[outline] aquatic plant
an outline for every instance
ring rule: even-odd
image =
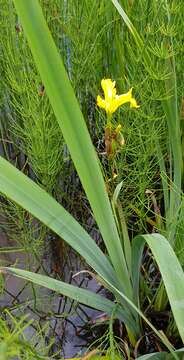
[[[72,217],[69,213],[41,188],[17,170],[4,159],[0,159],[0,166],[2,170],[0,177],[0,188],[1,192],[27,210],[64,239],[82,256],[95,272],[94,277],[113,293],[118,305],[111,301],[83,289],[77,289],[71,285],[37,274],[14,268],[4,268],[3,271],[8,272],[71,297],[78,301],[104,311],[117,317],[125,323],[130,340],[134,345],[141,333],[141,318],[148,323],[172,353],[173,358],[178,358],[165,336],[158,332],[146,318],[139,308],[139,280],[142,255],[145,241],[150,248],[158,265],[167,293],[180,336],[184,341],[182,301],[184,292],[183,283],[184,278],[181,266],[172,248],[177,226],[177,221],[171,225],[172,216],[181,209],[181,198],[180,194],[181,184],[181,148],[175,145],[174,140],[171,144],[174,161],[174,186],[171,190],[168,198],[168,185],[164,191],[165,206],[168,212],[167,225],[163,232],[168,235],[170,243],[160,234],[149,234],[135,237],[131,245],[125,225],[121,216],[121,229],[117,220],[121,210],[119,204],[118,197],[121,185],[117,185],[111,205],[109,200],[99,163],[82,115],[63,66],[47,27],[38,4],[35,0],[28,3],[18,0],[13,0],[22,21],[23,28],[26,33],[28,41],[47,93],[78,173],[102,235],[108,253],[108,257],[103,253],[86,232]],[[130,22],[117,1],[113,1],[131,30],[138,46],[142,49],[142,41],[132,27]],[[170,111],[174,108],[168,99],[162,102],[169,120],[174,121]],[[149,56],[145,52],[144,65],[149,68]],[[160,168],[164,170],[163,159],[160,155]],[[179,135],[178,122],[173,136]],[[164,291],[161,286],[157,296]],[[100,100],[107,112],[107,106]],[[174,125],[170,123],[170,132]],[[130,92],[128,98],[132,101]],[[163,176],[163,186],[166,180]]]

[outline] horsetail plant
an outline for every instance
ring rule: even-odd
[[[167,339],[149,322],[139,307],[139,282],[141,261],[145,242],[150,247],[160,270],[180,336],[184,343],[184,330],[183,326],[184,320],[183,306],[184,290],[184,274],[180,264],[169,242],[160,234],[143,235],[134,238],[131,249],[131,263],[127,257],[127,252],[122,245],[121,237],[106,189],[99,162],[87,129],[86,125],[62,62],[43,16],[38,0],[13,0],[19,16],[35,61],[57,120],[88,199],[106,247],[108,256],[104,254],[89,235],[73,217],[47,193],[3,158],[0,158],[0,192],[14,201],[32,214],[61,237],[79,253],[92,268],[95,272],[94,276],[114,294],[114,302],[84,289],[77,288],[72,285],[38,274],[15,268],[1,268],[2,272],[9,273],[68,296],[82,303],[107,313],[121,320],[126,326],[130,340],[134,344],[141,335],[141,319],[148,323],[176,359],[178,355],[174,351]],[[136,101],[132,96],[132,89],[125,95],[116,96],[115,85],[109,78],[103,81],[105,100],[98,97],[98,105],[107,111],[107,117],[115,111],[126,100],[134,107],[138,107]],[[121,130],[116,128],[117,136]],[[110,124],[110,117],[106,122]],[[167,255],[167,262],[164,260]]]

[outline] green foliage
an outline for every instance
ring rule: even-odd
[[[144,34],[137,19],[131,13],[131,17],[136,25],[136,29],[117,0],[112,1],[122,18],[129,32],[128,36],[132,37],[136,44],[138,64],[132,68],[137,70],[140,65],[143,70],[142,72],[147,82],[146,89],[150,83],[152,91],[151,98],[158,102],[158,107],[153,102],[155,118],[159,117],[159,122],[162,118],[168,128],[165,131],[168,141],[162,137],[156,135],[153,144],[157,149],[157,162],[154,157],[153,163],[157,163],[160,167],[164,199],[164,208],[162,221],[157,223],[157,211],[161,212],[152,197],[157,229],[167,237],[170,243],[174,246],[177,238],[177,233],[178,225],[181,221],[180,211],[181,207],[181,199],[183,168],[182,157],[181,130],[180,120],[182,104],[180,94],[182,91],[182,86],[180,74],[176,65],[178,62],[178,46],[181,46],[181,28],[180,5],[174,9],[171,3],[166,1],[161,1],[159,7],[149,6],[149,15],[154,19],[151,25],[148,22],[148,14],[141,23],[141,27],[145,20],[145,29],[149,24],[149,29],[148,33],[144,39],[142,33]],[[163,283],[158,291],[156,299],[156,308],[159,309],[166,307],[166,302],[164,294]],[[181,243],[181,252],[183,247],[181,242],[177,242],[177,249]],[[164,154],[165,150],[169,155],[169,161]],[[157,127],[155,119],[153,128]],[[167,167],[169,168],[168,173],[168,179],[166,172]],[[173,24],[176,28],[173,32]],[[154,93],[158,92],[154,99]],[[139,201],[144,202],[140,197]],[[150,166],[152,161],[149,161]]]
[[[24,37],[22,28],[18,21],[14,10],[11,5],[11,2],[5,2],[3,6],[4,13],[4,19],[7,18],[7,21],[3,36],[1,39],[3,70],[5,79],[4,88],[8,104],[8,114],[7,119],[8,134],[13,142],[14,146],[23,152],[27,158],[22,166],[25,167],[29,164],[37,179],[47,191],[51,192],[56,184],[57,176],[61,170],[63,165],[62,157],[63,147],[63,141],[56,122],[55,121],[54,115],[45,92],[44,87],[34,63],[31,53]],[[19,31],[14,28],[17,26],[21,27]],[[8,12],[8,18],[5,16]]]
[[[19,247],[28,254],[32,257],[34,253],[42,253],[43,249],[43,240],[46,234],[46,228],[42,225],[39,226],[39,223],[29,214],[19,206],[15,203],[9,200],[5,199],[1,203],[0,210],[1,208],[1,225],[0,225],[2,233],[4,233],[11,243],[15,243],[16,242]]]
[[[0,358],[4,360],[13,360],[16,356],[20,360],[44,360],[54,358],[47,356],[49,352],[49,346],[45,346],[41,334],[38,330],[35,336],[34,334],[31,339],[27,339],[25,334],[26,328],[32,324],[33,320],[26,321],[27,316],[22,317],[20,320],[13,316],[10,312],[6,311],[4,317],[0,317],[0,329],[1,327],[0,336]]]
[[[183,289],[183,198],[183,160],[182,156],[183,118],[183,39],[182,0],[172,1],[163,0],[158,4],[153,0],[149,1],[99,0],[53,1],[41,0],[41,4],[47,23],[56,45],[58,52],[49,33],[36,0],[31,0],[27,3],[22,0],[14,0],[19,19],[11,1],[2,1],[2,11],[0,20],[4,35],[1,39],[1,73],[4,86],[0,90],[0,100],[2,111],[0,118],[3,153],[6,158],[15,164],[22,174],[1,159],[0,191],[11,200],[2,200],[3,225],[10,237],[19,239],[18,243],[29,253],[37,251],[47,234],[46,226],[37,223],[37,218],[60,236],[74,248],[98,274],[97,279],[113,293],[119,307],[116,316],[125,322],[130,341],[134,344],[144,330],[144,321],[148,324],[171,352],[174,358],[180,357],[173,350],[167,339],[158,332],[139,309],[152,307],[158,310],[167,308],[169,299],[173,314],[165,334],[183,337],[183,313],[182,309]],[[103,77],[117,79],[118,94],[133,86],[136,99],[142,105],[137,112],[125,106],[118,110],[113,120],[113,126],[121,123],[126,144],[119,149],[113,162],[109,164],[104,150],[104,134],[105,118],[103,113],[96,108],[96,97],[100,88],[100,81]],[[73,161],[86,194],[81,196],[89,201],[108,253],[107,258],[83,228],[57,203],[43,189],[57,198],[60,202],[64,200],[69,208],[73,206],[69,195],[59,189],[67,180],[66,168],[73,172],[70,155]],[[37,274],[28,273],[17,269],[11,269],[14,273],[36,283],[50,288],[74,297],[74,289],[68,285]],[[112,314],[114,310],[114,303],[76,288],[75,299]],[[148,253],[145,258],[140,284],[139,279],[144,243],[145,239],[153,254]],[[147,235],[133,240],[133,248],[131,242],[135,234],[144,231],[158,231],[163,235]],[[163,281],[154,282],[149,264],[156,272],[160,271]],[[86,124],[101,161],[100,166],[87,130]],[[144,356],[139,358],[165,358],[158,354]],[[41,188],[26,178],[23,174],[32,178]],[[61,58],[66,68],[73,90],[68,80]],[[114,348],[113,336],[111,336],[111,353]],[[82,116],[76,97],[83,112]],[[180,262],[175,258],[174,249]],[[10,21],[6,19],[8,13]]]
[[[181,37],[182,28],[181,15],[181,9],[182,3],[179,1],[177,5],[172,2],[161,1],[158,7],[154,1],[147,2],[142,0],[138,5],[135,1],[126,2],[122,1],[112,0],[122,18],[123,40],[119,45],[122,54],[126,54],[125,59],[127,66],[127,75],[128,79],[132,79],[138,88],[138,93],[140,97],[142,105],[140,111],[135,113],[133,122],[128,121],[127,132],[132,133],[134,137],[127,136],[126,143],[125,153],[128,157],[128,166],[126,167],[126,158],[118,163],[123,164],[121,175],[126,170],[124,184],[124,190],[132,183],[133,185],[128,193],[129,198],[128,201],[132,202],[131,197],[134,193],[133,206],[132,209],[135,211],[136,206],[141,210],[141,204],[143,209],[148,208],[149,213],[149,201],[145,196],[146,188],[155,192],[158,199],[160,198],[160,189],[158,171],[158,164],[164,173],[165,168],[161,167],[161,156],[165,162],[167,169],[170,168],[170,173],[168,182],[164,181],[163,186],[165,201],[165,212],[163,215],[166,219],[167,235],[172,243],[174,241],[173,226],[169,227],[173,217],[180,202],[181,179],[182,173],[181,148],[180,135],[180,116],[182,85],[181,74],[178,70],[178,64],[181,63],[182,52]],[[167,189],[171,186],[169,210],[168,208]],[[155,153],[155,147],[157,147],[159,142],[162,152]],[[167,157],[171,144],[172,159]],[[139,136],[142,143],[142,145],[139,141]],[[130,178],[126,176],[130,173]],[[136,204],[134,204],[137,197]]]
[[[3,35],[0,40],[1,54],[1,78],[3,85],[3,100],[1,106],[0,121],[1,143],[4,155],[8,159],[16,164],[19,169],[33,178],[44,188],[49,192],[54,192],[56,197],[58,182],[58,175],[62,170],[64,162],[64,143],[52,110],[45,92],[43,84],[34,63],[33,58],[24,36],[22,26],[15,11],[12,1],[0,1],[1,11],[1,31]],[[39,255],[43,250],[43,243],[48,235],[47,229],[36,220],[30,216],[16,204],[8,200],[1,199],[1,221],[0,228],[6,234],[8,241],[16,243],[31,257],[35,254]],[[52,24],[51,29],[54,29],[55,24]]]

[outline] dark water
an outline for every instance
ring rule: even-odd
[[[86,349],[87,343],[85,332],[86,327],[91,329],[91,324],[100,313],[97,311],[75,303],[68,299],[54,293],[48,289],[34,286],[34,292],[30,283],[26,283],[20,279],[6,274],[5,279],[5,291],[0,300],[0,306],[2,310],[5,307],[10,309],[11,313],[18,317],[27,314],[29,319],[34,319],[43,328],[47,323],[47,329],[45,330],[43,342],[49,343],[50,339],[54,337],[53,352],[60,351],[60,355],[68,358],[83,354]],[[94,279],[85,274],[80,274],[72,280],[72,275],[79,271],[82,267],[81,261],[72,251],[70,254],[70,262],[72,258],[72,272],[67,267],[65,277],[66,281],[80,286],[96,292],[99,288]],[[30,264],[30,258],[24,253],[12,253],[4,254],[0,253],[0,260],[1,264],[10,265],[27,269],[29,263],[30,271],[43,272],[39,270],[39,265],[34,259]],[[29,326],[24,333],[28,340],[34,339],[35,331],[33,327]],[[12,241],[10,243],[1,232],[1,248],[9,246],[15,246]],[[44,261],[44,266],[47,266],[47,270],[50,271],[49,267],[51,262],[50,255],[46,254]]]

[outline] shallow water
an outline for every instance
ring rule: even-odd
[[[76,307],[76,302],[72,304],[71,300],[55,294],[46,288],[34,287],[36,294],[36,301],[30,283],[26,283],[22,280],[13,276],[5,275],[5,292],[0,299],[0,308],[6,307],[10,309],[15,309],[10,311],[16,316],[28,314],[29,318],[32,318],[39,323],[42,328],[48,322],[48,328],[45,334],[45,338],[49,343],[49,339],[54,338],[54,342],[53,351],[55,352],[62,349],[61,354],[64,358],[68,358],[80,355],[86,350],[86,338],[79,335],[81,330],[87,323],[91,328],[91,319],[95,319],[100,313],[100,312],[81,305]],[[81,261],[74,253],[69,259],[72,260],[72,273],[68,268],[65,277],[66,281],[81,285],[84,287],[95,292],[99,289],[99,285],[97,285],[94,279],[88,277],[84,274],[80,274],[71,281],[71,275],[77,272],[81,269]],[[23,253],[9,253],[7,254],[0,254],[1,263],[7,265],[11,265],[23,268],[27,268],[27,256]],[[8,241],[5,236],[1,232],[1,247],[17,245]],[[27,338],[31,340],[34,335],[35,331],[31,325],[24,332]],[[32,271],[37,271],[39,266],[34,259],[30,267]],[[47,266],[47,271],[50,266],[50,262],[46,254],[44,266]]]

